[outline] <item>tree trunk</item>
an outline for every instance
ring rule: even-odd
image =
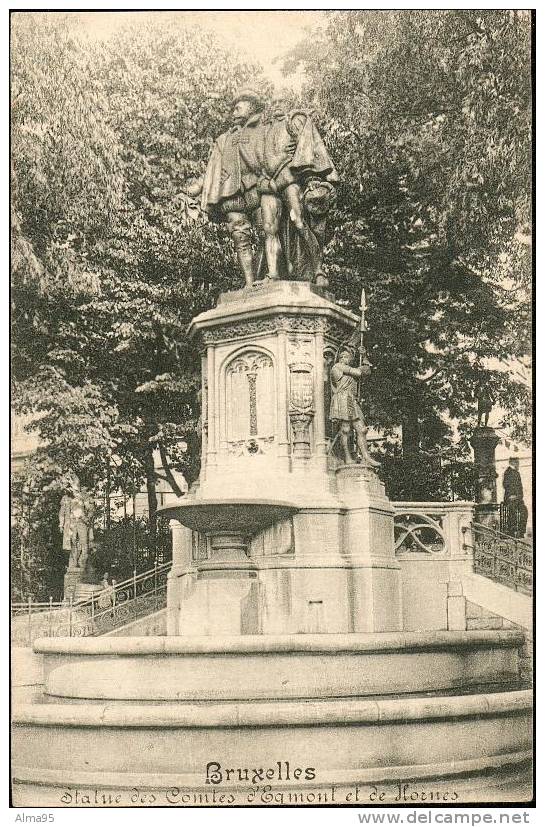
[[[162,467],[165,473],[166,478],[176,496],[181,497],[184,492],[179,487],[172,473],[168,459],[167,453],[162,443],[159,443],[159,450],[161,458]]]
[[[404,460],[412,459],[418,456],[420,447],[420,439],[418,415],[412,411],[404,421],[402,427],[402,447]]]

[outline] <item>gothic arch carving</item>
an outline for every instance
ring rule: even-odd
[[[220,373],[220,395],[225,401],[224,409],[225,413],[221,428],[221,441],[229,454],[255,456],[269,452],[275,441],[276,427],[276,394],[275,367],[272,355],[262,347],[246,346],[233,353],[224,361]]]

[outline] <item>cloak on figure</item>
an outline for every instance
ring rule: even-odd
[[[233,139],[233,132],[228,132],[219,136],[213,145],[204,177],[201,199],[201,208],[218,221],[221,217],[221,203],[242,193],[242,182],[240,158],[238,145]]]
[[[295,111],[285,117],[272,123],[266,136],[264,156],[267,175],[271,178],[273,191],[280,193],[291,184],[298,184],[301,189],[304,211],[305,227],[302,233],[296,229],[284,202],[279,233],[283,257],[283,268],[285,277],[297,280],[313,280],[321,268],[322,251],[326,240],[326,217],[335,200],[335,190],[333,184],[338,181],[338,176],[331,158],[316,127],[307,112]]]
[[[297,232],[284,204],[279,235],[282,248],[284,275],[290,278],[311,279],[320,265],[325,233],[325,216],[334,198],[333,182],[339,180],[334,166],[320,135],[307,113],[298,111],[268,124],[257,114],[243,128],[235,128],[219,136],[213,146],[203,180],[201,207],[216,221],[224,220],[227,211],[251,213],[259,206],[260,193],[282,194],[283,189],[294,182],[301,187],[305,209],[306,228],[304,235]],[[258,271],[264,274],[265,258],[262,250]],[[258,227],[261,220],[256,214]]]

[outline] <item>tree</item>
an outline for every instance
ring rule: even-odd
[[[528,13],[512,11],[331,12],[327,27],[298,46],[284,64],[287,71],[302,63],[308,79],[306,91],[323,115],[326,141],[338,165],[341,179],[336,232],[327,257],[330,281],[338,298],[356,307],[363,282],[368,292],[371,360],[376,368],[367,386],[369,420],[387,431],[402,424],[405,455],[446,444],[452,439],[451,420],[458,420],[461,435],[466,438],[474,410],[473,391],[480,371],[485,369],[505,415],[505,425],[516,438],[528,438],[530,392],[513,368],[528,367],[530,320],[530,140],[531,128],[530,19]]]
[[[12,17],[12,307],[14,400],[17,411],[37,411],[44,414],[32,424],[41,432],[42,445],[35,457],[31,476],[38,490],[47,491],[62,484],[63,477],[72,469],[97,481],[113,441],[110,431],[116,413],[98,385],[88,378],[75,384],[72,372],[64,371],[52,354],[69,349],[61,331],[68,330],[73,340],[78,327],[80,307],[88,296],[100,289],[101,271],[96,249],[122,205],[123,179],[119,169],[119,155],[114,133],[105,121],[103,92],[98,85],[90,85],[91,57],[79,49],[67,15],[15,13]],[[80,369],[84,359],[80,351],[70,353],[74,369]]]
[[[198,469],[199,357],[184,332],[192,316],[213,305],[219,291],[239,284],[225,229],[209,223],[183,192],[188,180],[203,171],[212,139],[226,128],[229,98],[236,87],[260,78],[260,72],[223,48],[208,34],[181,24],[178,16],[126,25],[104,42],[83,38],[76,14],[18,13],[12,16],[13,168],[13,311],[15,400],[20,410],[38,410],[43,444],[35,459],[33,483],[41,490],[59,490],[64,474],[74,470],[97,489],[106,482],[129,490],[146,481],[152,514],[156,506],[155,484],[162,475],[177,490],[172,469],[180,468],[192,480]],[[527,12],[485,11],[407,12],[332,12],[325,32],[292,53],[291,64],[303,61],[309,81],[305,95],[323,116],[321,128],[341,174],[336,232],[326,257],[331,283],[339,301],[356,306],[364,282],[370,305],[369,345],[375,370],[368,385],[369,419],[388,433],[403,425],[405,455],[445,448],[452,440],[452,420],[466,436],[473,408],[472,392],[477,375],[486,368],[515,437],[523,435],[529,391],[512,376],[515,362],[527,365],[529,305],[529,18]],[[160,453],[162,469],[153,460]]]
[[[30,22],[18,20],[17,79],[29,99],[27,107],[54,132],[60,120],[53,94],[46,100],[51,111],[43,114],[47,72],[72,73],[78,86],[77,107],[61,98],[62,130],[75,133],[81,121],[94,125],[78,133],[78,144],[59,158],[58,142],[20,143],[22,161],[14,169],[19,211],[26,218],[16,226],[15,242],[28,253],[14,273],[15,372],[18,409],[44,412],[37,424],[44,443],[35,460],[35,469],[42,464],[42,485],[49,485],[52,473],[62,486],[62,475],[73,469],[96,488],[106,481],[125,490],[146,481],[150,514],[156,513],[156,481],[162,477],[179,493],[172,467],[179,467],[192,479],[197,473],[200,359],[185,333],[194,314],[211,306],[220,290],[233,286],[237,279],[223,229],[211,225],[183,192],[189,178],[203,170],[214,136],[225,128],[230,98],[236,87],[258,72],[255,67],[245,66],[199,29],[148,23],[124,27],[110,42],[92,44],[77,36],[77,15],[44,20],[41,14]],[[34,162],[43,200],[61,201],[65,178],[70,180],[69,230],[58,245],[53,215],[37,213],[34,190],[19,181]],[[104,193],[93,179],[105,150],[100,142],[107,144],[113,179]],[[103,216],[98,205],[108,195],[112,207]],[[25,132],[25,118],[14,122],[14,132]],[[34,65],[34,52],[46,55],[42,64]],[[97,196],[97,213],[94,225],[89,217]],[[160,453],[162,469],[156,468],[155,452]]]

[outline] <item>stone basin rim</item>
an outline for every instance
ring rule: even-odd
[[[140,702],[136,705],[120,700],[106,700],[98,705],[61,703],[23,704],[14,710],[13,723],[20,725],[103,727],[113,726],[147,728],[162,726],[167,728],[192,727],[212,728],[219,726],[240,728],[259,726],[263,727],[347,724],[378,724],[417,721],[426,721],[501,716],[511,713],[519,715],[530,714],[533,707],[533,693],[531,689],[503,692],[456,696],[437,695],[425,698],[403,698],[371,700],[365,698],[339,699],[312,699],[257,701],[223,700],[198,703],[189,701],[166,703]]]
[[[186,497],[178,504],[161,507],[156,511],[159,515],[175,519],[191,529],[201,532],[213,534],[224,533],[243,534],[251,536],[281,520],[288,518],[300,510],[300,507],[292,502],[265,498],[239,497],[231,498],[198,498]]]
[[[434,632],[388,632],[368,634],[305,634],[272,636],[258,635],[246,635],[216,638],[209,636],[158,636],[94,638],[37,638],[34,643],[34,652],[44,654],[109,655],[141,656],[150,655],[198,655],[217,654],[248,655],[287,654],[292,653],[312,655],[321,653],[330,654],[351,652],[358,653],[402,652],[457,648],[515,647],[523,645],[525,633],[515,630],[476,630],[472,631]]]

